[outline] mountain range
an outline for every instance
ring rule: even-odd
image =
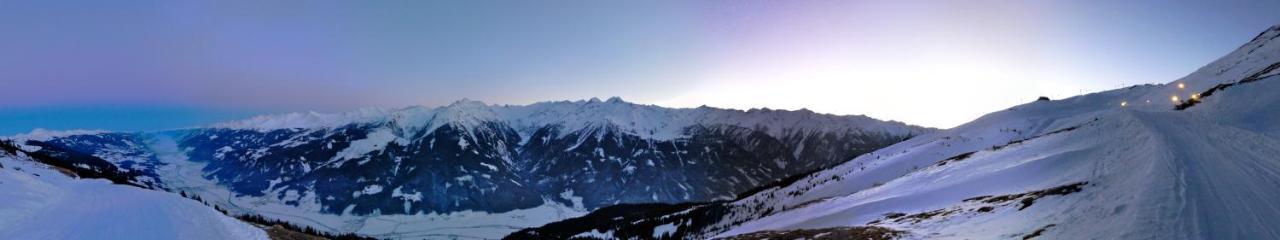
[[[61,166],[111,178],[121,183],[200,196],[235,214],[259,214],[335,233],[358,233],[366,236],[401,238],[446,236],[496,238],[515,230],[580,215],[602,207],[623,204],[699,202],[734,199],[738,194],[791,176],[833,166],[848,159],[935,130],[860,116],[838,116],[811,112],[759,109],[744,111],[706,107],[678,109],[630,103],[617,98],[603,100],[547,102],[521,106],[498,106],[465,99],[446,106],[393,109],[365,109],[340,114],[296,113],[264,116],[194,128],[156,132],[40,131],[11,138],[31,155],[57,155]]]
[[[991,113],[954,128],[939,130],[868,118],[771,109],[670,108],[630,103],[617,98],[499,106],[465,99],[445,106],[361,110],[344,113],[288,113],[185,129],[151,132],[37,131],[0,140],[0,202],[0,239],[112,238],[262,239],[286,232],[328,236],[421,239],[1019,239],[1280,239],[1280,98],[1280,27],[1275,25],[1224,57],[1169,83],[1140,85],[1055,100],[1044,98]]]

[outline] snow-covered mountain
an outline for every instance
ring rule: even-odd
[[[934,130],[859,116],[838,116],[811,112],[759,109],[745,111],[705,107],[680,109],[634,104],[615,98],[604,100],[546,102],[523,106],[501,106],[466,100],[435,108],[367,109],[340,114],[298,113],[265,116],[197,128],[151,133],[71,132],[38,132],[13,138],[24,145],[91,156],[119,170],[123,182],[201,195],[236,214],[260,214],[335,233],[354,232],[376,237],[399,238],[500,237],[512,231],[572,217],[604,206],[635,203],[671,203],[733,199],[740,193],[794,175],[829,167],[853,157]]]
[[[291,114],[263,117],[174,133],[191,159],[209,161],[208,174],[232,187],[237,194],[252,195],[271,194],[290,202],[314,193],[323,213],[378,214],[446,213],[470,210],[498,213],[544,205],[544,198],[577,208],[590,209],[621,203],[678,202],[733,198],[737,193],[793,174],[810,171],[928,131],[922,128],[856,116],[835,116],[803,111],[752,110],[742,111],[709,108],[675,109],[633,104],[614,98],[604,101],[551,102],[522,106],[493,106],[466,100],[438,108],[418,107],[388,111],[366,110],[341,114]],[[291,191],[297,198],[283,199]]]
[[[712,238],[786,236],[790,237],[843,236],[858,234],[916,239],[1280,239],[1280,125],[1280,59],[1280,25],[1263,32],[1237,50],[1183,78],[1166,84],[1136,86],[1052,101],[1036,101],[989,114],[962,126],[917,137],[737,200],[691,205],[636,205],[598,211],[583,217],[522,231],[508,237],[513,239],[586,237],[632,239],[665,238],[699,239]]]
[[[260,228],[227,216],[195,201],[181,197],[176,194],[122,185],[99,179],[79,179],[75,177],[74,170],[57,167],[38,162],[23,151],[0,141],[0,202],[5,207],[0,207],[0,239],[267,239],[267,234]]]

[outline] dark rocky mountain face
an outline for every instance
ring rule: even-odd
[[[512,130],[497,122],[468,130],[460,129],[455,125],[445,125],[433,130],[410,134],[419,137],[412,141],[385,143],[369,146],[370,151],[349,159],[337,156],[355,141],[369,138],[371,132],[386,128],[381,125],[348,125],[337,129],[308,131],[299,129],[262,132],[251,130],[209,129],[188,132],[178,143],[181,147],[189,150],[190,159],[209,161],[204,171],[239,194],[258,196],[270,194],[285,203],[295,205],[311,194],[326,213],[385,214],[443,213],[467,210],[501,212],[538,206],[542,200],[536,189],[528,187],[510,162],[519,138]]]
[[[353,124],[331,129],[287,129],[266,131],[225,129],[198,129],[180,133],[179,143],[192,160],[209,162],[204,173],[240,194],[254,196],[271,195],[282,202],[295,205],[302,201],[317,201],[325,213],[384,214],[445,213],[463,211],[502,212],[539,206],[548,200],[589,210],[621,203],[672,203],[733,198],[738,193],[791,175],[829,166],[909,137],[878,133],[797,131],[779,139],[760,130],[728,125],[686,127],[687,137],[663,140],[646,138],[620,130],[616,125],[602,124],[580,129],[566,129],[558,124],[534,128],[525,141],[516,130],[504,122],[491,121],[469,127],[462,124],[446,124],[434,129],[406,133],[392,124]],[[357,142],[392,136],[408,136],[379,141],[372,145]]]
[[[855,156],[902,140],[904,136],[874,135],[850,133],[796,133],[784,139],[779,139],[755,130],[734,126],[696,126],[688,129],[690,137],[667,140],[653,140],[622,133],[615,128],[605,127],[578,130],[562,138],[554,138],[560,130],[555,127],[544,128],[533,134],[530,142],[523,146],[520,157],[528,179],[534,179],[539,188],[548,193],[573,191],[573,195],[582,196],[582,204],[589,209],[623,203],[672,203],[733,198],[735,194],[789,176],[838,163]],[[567,198],[553,198],[567,205],[573,204]]]
[[[468,130],[456,125],[446,125],[421,135],[422,137],[403,146],[393,143],[388,145],[386,149],[364,156],[356,162],[350,161],[335,168],[324,169],[332,172],[316,174],[317,181],[335,195],[323,195],[322,203],[329,205],[334,203],[355,205],[354,212],[360,214],[376,211],[384,213],[444,213],[468,210],[499,212],[535,207],[542,203],[541,195],[521,177],[510,161],[519,141],[518,135],[504,124],[487,122],[485,125]],[[350,189],[371,185],[384,186],[383,191],[372,194],[366,186],[363,194],[353,195]],[[360,161],[368,161],[363,166]]]

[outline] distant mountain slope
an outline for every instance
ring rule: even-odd
[[[750,110],[740,111],[709,108],[672,109],[628,103],[616,98],[605,101],[553,102],[522,106],[491,106],[464,100],[441,108],[411,108],[392,111],[367,110],[343,114],[291,114],[263,117],[174,133],[192,160],[210,162],[205,171],[240,194],[258,196],[270,193],[281,199],[292,191],[299,197],[314,193],[323,212],[365,214],[447,213],[468,210],[502,212],[539,206],[547,199],[569,206],[588,209],[620,203],[677,202],[730,198],[739,192],[796,173],[823,167],[930,130],[857,116],[832,116],[803,111]]]
[[[1137,86],[1053,101],[1037,101],[990,114],[959,127],[921,136],[859,157],[835,167],[808,175],[790,184],[765,190],[738,200],[674,207],[638,207],[625,213],[570,220],[512,234],[511,239],[590,237],[598,238],[664,238],[697,239],[727,237],[753,233],[758,236],[846,231],[852,227],[881,227],[903,232],[903,238],[952,239],[1036,238],[1059,239],[1280,239],[1280,191],[1280,124],[1280,75],[1280,26],[1272,27],[1235,51],[1188,76],[1168,84]]]

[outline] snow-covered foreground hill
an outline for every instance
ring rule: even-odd
[[[594,223],[578,219],[520,232],[510,238],[588,236],[603,238],[721,238],[753,233],[757,236],[773,234],[850,231],[848,227],[880,227],[902,232],[899,237],[943,239],[1280,239],[1280,94],[1280,25],[1263,33],[1234,52],[1188,76],[1168,84],[1137,86],[1052,101],[1037,101],[990,114],[959,127],[918,137],[856,158],[838,166],[806,176],[792,183],[733,201],[705,204],[646,215],[595,216]]]
[[[47,165],[33,161],[20,153],[14,154],[0,152],[0,239],[236,239],[267,239],[266,233],[261,229],[222,214],[207,206],[171,193],[148,190],[131,186],[113,184],[106,180],[73,178]]]

